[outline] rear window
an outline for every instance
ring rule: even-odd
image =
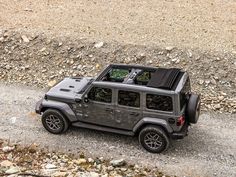
[[[173,111],[173,106],[172,97],[168,96],[159,95],[155,94],[147,94],[146,97],[146,107],[149,109],[157,110],[162,111],[166,111],[170,112]]]

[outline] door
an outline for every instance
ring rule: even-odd
[[[91,88],[87,95],[87,98],[83,100],[83,117],[81,121],[99,125],[108,126],[110,126],[111,123],[114,122],[114,105],[112,101],[112,96],[113,90],[109,88],[106,88],[98,86],[95,86]]]
[[[134,126],[142,117],[142,113],[141,106],[140,102],[141,102],[140,98],[140,93],[138,92],[123,90],[118,90],[117,97],[117,102],[115,110],[115,117],[116,127],[121,129],[132,130]]]

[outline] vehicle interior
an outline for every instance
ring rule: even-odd
[[[102,81],[115,82],[117,82],[127,84],[143,85],[149,87],[157,88],[161,88],[171,90],[173,90],[180,79],[184,72],[183,73],[180,69],[174,68],[168,68],[170,69],[162,68],[145,68],[139,67],[141,68],[135,67],[111,67],[101,78]]]

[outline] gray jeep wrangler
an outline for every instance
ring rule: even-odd
[[[160,153],[168,148],[170,139],[180,139],[188,134],[188,125],[197,123],[200,111],[200,96],[196,94],[191,93],[190,81],[188,73],[176,68],[160,68],[131,65],[111,64],[102,71],[100,75],[95,78],[85,77],[72,77],[66,78],[52,87],[36,105],[36,113],[42,114],[42,123],[46,130],[54,134],[59,134],[64,132],[71,126],[80,127],[110,132],[122,134],[131,136],[138,135],[140,144],[148,151],[154,153]]]

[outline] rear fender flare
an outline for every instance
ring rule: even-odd
[[[172,133],[173,131],[173,130],[166,120],[156,118],[152,118],[146,117],[142,119],[134,126],[133,131],[133,132],[137,133],[136,132],[140,130],[141,127],[148,124],[151,125],[158,125],[164,128],[167,133]]]

